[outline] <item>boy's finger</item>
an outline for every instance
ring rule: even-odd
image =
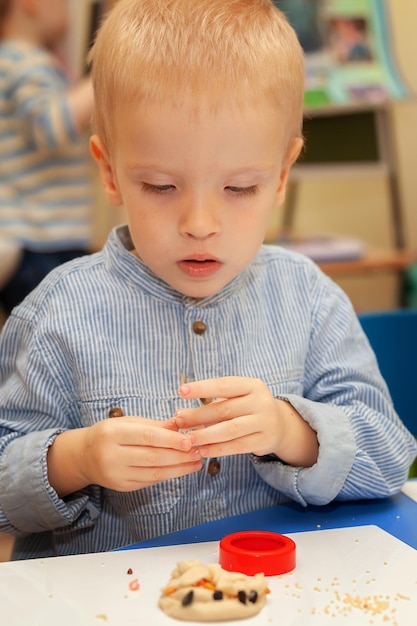
[[[185,434],[178,432],[178,427],[172,428],[167,428],[155,427],[148,419],[136,424],[133,422],[121,424],[118,433],[118,441],[119,445],[134,446],[145,446],[159,448],[168,448],[181,451],[189,451],[192,446],[190,438]]]
[[[224,377],[184,383],[179,388],[179,393],[184,399],[223,398],[229,398],[246,395],[250,393],[254,390],[257,381],[254,379],[234,376]]]

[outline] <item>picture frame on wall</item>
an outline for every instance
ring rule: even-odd
[[[386,0],[357,0],[350,2],[343,0],[274,0],[274,4],[283,11],[294,28],[305,53],[306,74],[305,95],[305,108],[326,107],[337,105],[362,105],[382,103],[392,100],[402,99],[409,95],[409,90],[395,61],[392,39],[389,26],[390,22]]]

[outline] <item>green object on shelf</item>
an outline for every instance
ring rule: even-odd
[[[417,262],[408,268],[405,272],[404,287],[404,298],[406,306],[410,308],[417,309]]]
[[[413,463],[410,468],[409,474],[409,478],[416,478],[417,476],[417,458]]]
[[[316,107],[325,106],[331,104],[331,100],[328,95],[326,91],[322,89],[312,89],[304,92],[304,107]]]

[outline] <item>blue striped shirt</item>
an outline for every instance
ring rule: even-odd
[[[0,530],[18,535],[15,558],[78,553],[107,550],[208,521],[278,504],[291,498],[302,504],[324,504],[335,499],[382,497],[398,492],[406,479],[408,468],[416,453],[416,443],[396,415],[367,340],[345,294],[308,259],[273,246],[263,246],[250,266],[216,295],[197,301],[179,293],[155,276],[133,253],[127,227],[115,228],[102,252],[66,264],[53,271],[11,315],[0,338]],[[93,485],[61,500],[47,482],[46,451],[58,432],[92,424],[107,417],[111,407],[121,407],[125,415],[139,415],[164,421],[186,403],[177,393],[182,371],[192,380],[235,375],[261,378],[276,397],[287,398],[317,432],[320,444],[318,461],[312,468],[292,467],[270,458],[243,455],[220,458],[221,472],[211,477],[206,464],[200,472],[130,493],[121,493]],[[193,331],[195,321],[203,321],[207,329],[201,336]]]
[[[0,42],[0,227],[2,236],[16,241],[26,248],[37,251],[52,251],[89,246],[91,237],[92,177],[92,163],[89,155],[87,138],[78,133],[72,120],[67,98],[68,81],[52,55],[44,49],[20,40],[8,40]]]

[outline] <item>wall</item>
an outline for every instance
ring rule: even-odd
[[[393,108],[393,114],[401,188],[404,210],[408,246],[417,249],[417,143],[417,39],[416,35],[417,21],[417,2],[413,0],[389,0],[392,18],[392,30],[395,41],[395,46],[398,62],[409,86],[414,92],[413,96],[408,101],[396,104]]]
[[[82,72],[85,64],[85,55],[89,38],[91,17],[94,6],[100,0],[68,0],[71,23],[70,31],[67,40],[64,51],[74,74],[79,76]],[[125,221],[125,215],[123,209],[118,209],[110,206],[105,197],[97,169],[95,179],[95,203],[93,215],[94,231],[94,236],[93,247],[98,248],[102,246],[110,230],[117,224]]]

